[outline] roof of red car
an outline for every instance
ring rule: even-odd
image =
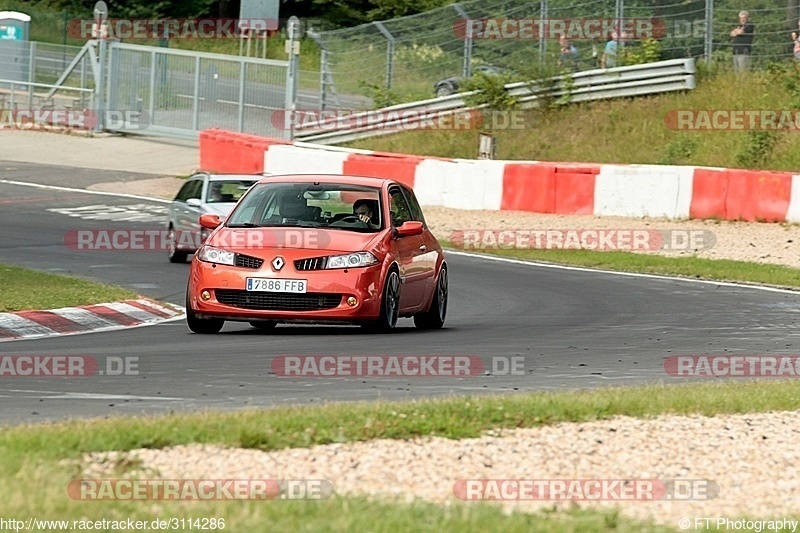
[[[336,183],[350,185],[381,187],[387,182],[396,182],[393,179],[346,175],[324,174],[289,174],[283,175],[266,176],[260,183],[276,182],[297,183],[315,182],[326,183]]]

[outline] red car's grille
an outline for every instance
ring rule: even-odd
[[[326,257],[318,257],[312,258],[302,259],[294,261],[295,269],[299,271],[318,270],[323,269],[325,262]]]
[[[265,260],[258,258],[240,254],[235,254],[235,262],[236,266],[246,268],[259,269],[263,264]]]
[[[323,294],[313,293],[299,294],[250,292],[243,290],[215,290],[217,300],[222,304],[245,309],[287,311],[306,311],[330,309],[337,307],[341,302],[342,294]]]

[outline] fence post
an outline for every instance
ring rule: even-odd
[[[385,27],[381,22],[375,21],[373,23],[387,40],[387,61],[386,84],[386,89],[391,89],[393,73],[393,61],[395,40],[392,34]]]
[[[473,25],[472,21],[467,13],[460,4],[456,3],[452,4],[457,13],[465,20],[466,26],[463,62],[462,77],[467,78],[471,77],[471,61],[473,45]]]
[[[285,98],[284,120],[286,125],[286,120],[290,117],[289,114],[295,111],[296,107],[297,83],[298,64],[299,58],[299,43],[298,39],[301,31],[299,17],[291,16],[287,24],[287,29],[288,39],[287,48],[289,55],[289,63],[287,71]],[[289,138],[291,141],[294,137],[294,129],[291,121],[289,121],[290,126],[289,131]]]
[[[324,111],[326,107],[327,95],[326,73],[328,68],[328,51],[324,47],[321,48],[320,69],[320,109]]]
[[[539,28],[542,28],[539,38],[539,61],[540,69],[544,67],[546,48],[546,31],[543,29],[547,27],[547,13],[548,9],[547,0],[540,0],[540,21]]]
[[[148,110],[149,116],[147,117],[149,126],[154,125],[155,105],[156,77],[156,72],[158,61],[157,55],[155,51],[151,52],[150,65],[149,95],[148,104]]]
[[[238,96],[239,98],[238,121],[237,120],[238,128],[238,132],[240,133],[244,132],[245,91],[247,71],[247,62],[240,57],[239,59],[240,63],[240,79],[239,92]]]
[[[706,61],[706,66],[710,68],[712,63],[713,43],[713,22],[714,4],[713,0],[706,0],[705,12],[706,22],[706,29],[704,46],[704,50]]]
[[[193,131],[199,131],[199,114],[200,96],[201,70],[201,65],[200,56],[196,56],[195,61],[194,83],[193,102],[193,112],[192,127]]]
[[[35,81],[36,51],[36,42],[34,41],[29,42],[28,72],[29,92],[29,103],[31,108],[33,108],[33,85],[32,85]]]

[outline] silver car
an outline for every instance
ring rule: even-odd
[[[239,199],[249,188],[264,176],[263,175],[219,174],[199,173],[190,177],[179,191],[169,206],[167,248],[170,263],[183,263],[188,255],[195,253],[207,236],[207,230],[202,229],[199,223],[199,217],[205,213],[217,214],[223,219],[228,215]]]

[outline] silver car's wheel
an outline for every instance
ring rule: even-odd
[[[168,230],[166,244],[168,257],[171,263],[184,263],[188,254],[185,252],[179,251],[177,247],[177,237],[174,229],[171,225]]]

